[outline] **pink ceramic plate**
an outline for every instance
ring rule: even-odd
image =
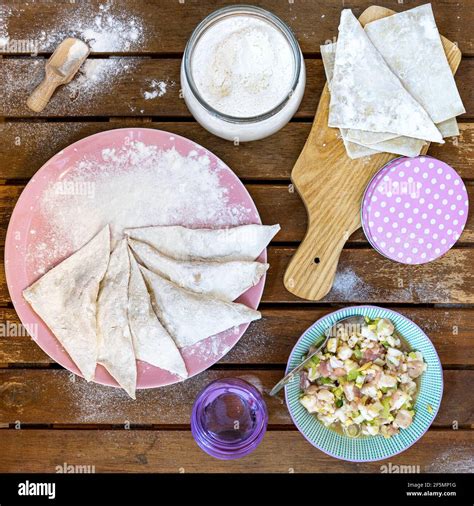
[[[114,130],[96,134],[76,142],[54,156],[38,171],[20,196],[11,218],[7,233],[5,252],[5,263],[7,283],[11,299],[23,325],[32,330],[33,338],[42,349],[54,360],[67,369],[79,375],[78,369],[49,329],[22,297],[22,291],[38,278],[34,263],[30,263],[25,260],[32,234],[47,237],[48,223],[40,217],[38,201],[44,191],[51,183],[55,183],[68,168],[87,157],[99,156],[103,149],[112,148],[119,150],[127,141],[139,141],[147,145],[154,145],[161,149],[175,148],[180,154],[186,156],[191,152],[209,156],[210,162],[210,169],[217,172],[221,186],[227,189],[227,204],[234,207],[239,205],[248,209],[243,224],[261,222],[257,209],[247,190],[234,173],[212,153],[188,139],[162,131],[142,128]],[[247,323],[235,330],[231,329],[184,349],[183,354],[190,376],[195,375],[205,370],[222,358],[240,339],[248,327]],[[181,381],[178,377],[166,371],[138,361],[138,373],[137,388],[159,387]],[[256,309],[261,299],[265,281],[264,276],[258,284],[243,294],[238,301]],[[96,371],[96,382],[113,386],[118,384],[100,364]],[[267,261],[266,250],[259,256],[259,261]],[[199,223],[204,227],[216,227],[216,223]],[[58,258],[48,268],[52,267],[62,259]],[[70,250],[64,257],[74,252]]]

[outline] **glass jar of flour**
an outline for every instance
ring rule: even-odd
[[[264,138],[281,129],[292,117],[300,105],[304,92],[306,78],[304,60],[297,41],[288,26],[276,16],[261,8],[249,6],[231,6],[216,11],[203,20],[194,31],[186,47],[181,68],[181,85],[186,104],[197,121],[210,132],[227,140],[242,142]]]

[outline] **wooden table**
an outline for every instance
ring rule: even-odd
[[[242,179],[257,204],[264,223],[281,223],[282,231],[269,249],[270,270],[261,306],[264,319],[252,325],[236,347],[210,370],[177,386],[138,392],[137,401],[131,401],[123,391],[86,383],[51,361],[28,336],[11,336],[19,321],[10,301],[3,271],[0,275],[1,333],[0,340],[0,461],[0,471],[54,472],[59,464],[94,466],[97,472],[328,472],[380,471],[381,463],[359,464],[338,461],[310,446],[293,426],[283,400],[268,397],[269,388],[281,377],[290,351],[297,338],[312,322],[335,309],[352,304],[369,303],[395,308],[419,324],[433,340],[444,366],[445,391],[441,409],[431,429],[416,445],[390,461],[394,464],[419,465],[422,472],[472,472],[474,449],[474,369],[474,221],[471,216],[459,243],[443,258],[422,266],[406,266],[389,261],[371,249],[360,230],[352,236],[343,252],[333,290],[318,304],[296,299],[284,289],[282,279],[289,260],[306,229],[306,214],[301,201],[289,183],[290,171],[306,139],[325,79],[318,46],[336,35],[341,2],[333,0],[267,0],[255,3],[275,12],[294,29],[305,56],[308,76],[305,97],[294,120],[277,134],[265,140],[237,146],[210,135],[194,121],[179,94],[179,66],[184,46],[195,25],[212,10],[233,2],[177,0],[149,1],[133,0],[116,2],[107,13],[123,23],[99,41],[90,58],[97,80],[94,85],[82,78],[59,90],[43,114],[30,113],[25,104],[28,94],[42,79],[45,60],[62,37],[80,35],[86,26],[94,26],[96,16],[105,16],[99,2],[2,2],[0,9],[0,38],[8,34],[13,40],[39,41],[39,56],[3,51],[0,63],[0,238],[3,244],[8,221],[16,201],[26,183],[48,158],[71,143],[96,132],[127,126],[141,126],[171,131],[196,141],[220,156]],[[264,391],[270,415],[269,431],[259,449],[241,461],[227,462],[216,461],[199,450],[189,430],[190,410],[196,394],[212,379],[227,376],[246,378]],[[456,77],[467,112],[462,118],[460,137],[430,149],[430,153],[453,165],[464,178],[474,203],[474,77],[474,12],[470,0],[441,0],[432,2],[441,33],[458,43],[465,57]],[[396,10],[422,4],[426,0],[401,2],[393,0],[377,3]],[[344,1],[358,16],[371,2],[363,0]],[[144,98],[156,88],[152,81],[167,83],[166,93],[151,99]],[[128,36],[128,44],[116,39]]]

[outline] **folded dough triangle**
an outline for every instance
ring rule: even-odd
[[[98,358],[98,362],[102,364],[134,400],[135,394],[137,375],[136,361],[128,319],[128,289],[130,273],[130,266],[126,239],[122,239],[117,245],[111,255],[105,276],[101,283],[97,306]]]
[[[173,339],[167,331],[159,321],[153,309],[148,291],[138,265],[132,253],[129,251],[130,262],[129,303],[128,313],[130,329],[132,334],[136,358],[152,365],[171,372],[182,378],[186,378],[188,374],[184,361]]]
[[[219,262],[199,261],[179,261],[164,255],[148,244],[140,241],[129,239],[129,243],[136,257],[141,264],[153,272],[192,292],[205,294],[229,302],[233,301],[251,287],[257,284],[270,265],[258,262],[240,261]]]
[[[419,155],[425,142],[421,140],[393,134],[369,132],[358,130],[341,128],[340,132],[348,155],[351,159],[355,159],[383,152],[389,152],[413,157]],[[336,47],[337,43],[332,43],[320,46],[323,63],[329,88],[331,88],[331,83],[334,70]],[[380,139],[375,143],[377,137]]]
[[[430,3],[424,5],[371,22],[365,26],[365,30],[371,42],[380,53],[390,69],[399,77],[405,88],[421,105],[435,123],[440,123],[461,114],[466,113],[445,53]]]
[[[441,134],[423,108],[405,89],[395,74],[391,71],[378,51],[374,47],[361,25],[349,9],[344,9],[341,14],[334,72],[331,84],[331,96],[329,116],[329,126],[395,134],[443,143]]]
[[[268,226],[252,224],[223,229],[193,229],[180,226],[155,226],[131,229],[125,230],[125,234],[132,238],[146,243],[158,250],[165,255],[178,260],[242,261],[252,261],[256,259],[280,229],[279,225]]]
[[[96,320],[97,298],[99,290],[99,285],[106,271],[110,253],[110,233],[107,225],[87,244],[44,275],[37,281],[23,292],[23,296],[50,329],[65,349],[88,382],[93,379],[97,361],[97,341]]]
[[[260,313],[242,304],[222,301],[208,296],[191,292],[182,288],[141,266],[140,268],[150,293],[153,307],[160,320],[173,337],[179,349],[190,346],[204,339],[236,326],[262,318]]]

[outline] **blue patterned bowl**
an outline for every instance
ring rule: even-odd
[[[398,332],[409,344],[413,349],[421,352],[427,365],[427,370],[422,374],[418,393],[414,407],[416,413],[412,424],[406,429],[401,430],[399,434],[387,439],[380,435],[360,438],[351,438],[327,428],[313,415],[308,413],[299,401],[301,390],[298,381],[290,382],[285,388],[286,400],[289,411],[296,426],[306,439],[317,448],[331,456],[344,460],[356,462],[376,461],[388,458],[404,451],[421,438],[431,425],[437,414],[441,402],[443,390],[443,374],[441,364],[435,348],[426,334],[411,320],[394,311],[374,306],[355,306],[336,311],[320,319],[304,332],[291,352],[287,367],[287,372],[297,366],[312,344],[322,337],[324,332],[341,319],[355,315],[367,316],[372,319],[377,317],[390,319]]]

